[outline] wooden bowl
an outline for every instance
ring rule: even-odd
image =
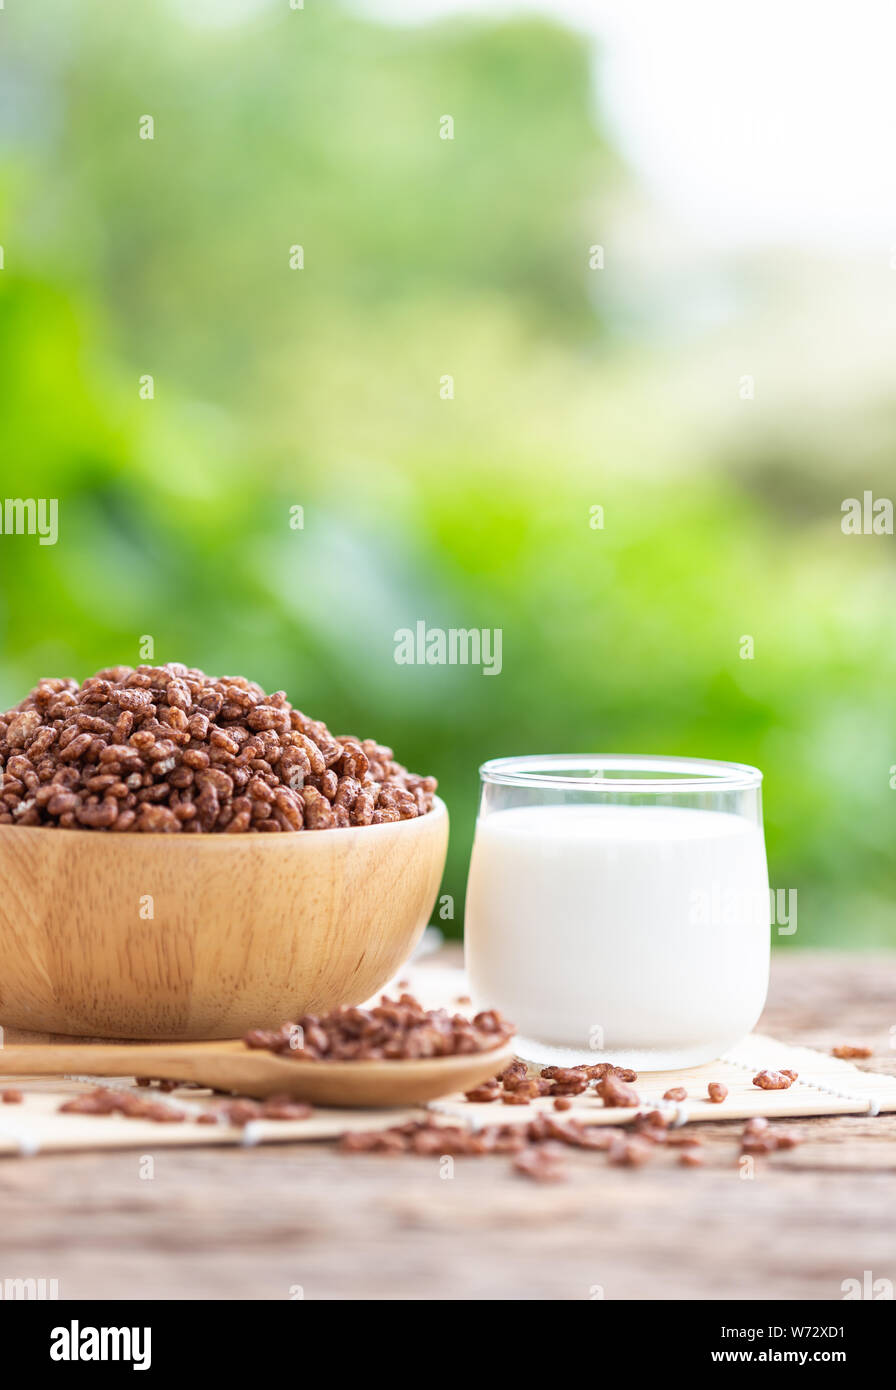
[[[252,1027],[271,1027],[304,1014],[362,1002],[387,983],[413,950],[429,918],[444,869],[449,815],[438,798],[431,812],[417,819],[381,825],[291,834],[189,835],[112,834],[51,828],[0,826],[0,1024],[34,1031],[96,1037],[185,1040],[239,1037]]]

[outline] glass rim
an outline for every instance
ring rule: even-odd
[[[478,768],[483,783],[534,788],[547,787],[580,791],[589,786],[605,791],[664,791],[695,790],[726,791],[749,790],[760,787],[763,777],[760,769],[741,763],[689,757],[615,754],[546,754],[503,757],[487,761]],[[665,774],[652,778],[646,776],[602,778],[601,773],[612,770]],[[574,769],[593,773],[591,778],[563,774]]]

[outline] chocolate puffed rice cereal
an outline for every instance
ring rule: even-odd
[[[65,679],[43,679],[16,708],[0,715],[0,824],[147,833],[227,833],[320,830],[394,822],[422,816],[432,809],[436,779],[413,775],[393,759],[392,750],[369,739],[332,736],[326,726],[293,708],[282,690],[268,696],[260,686],[242,677],[213,678],[177,662],[160,666],[116,667],[103,670],[81,683]]]

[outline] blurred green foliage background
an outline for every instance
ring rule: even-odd
[[[156,656],[256,678],[339,731],[381,738],[415,771],[436,773],[454,822],[444,891],[455,896],[458,933],[482,760],[516,752],[630,751],[691,754],[751,762],[763,768],[772,885],[798,891],[798,932],[780,944],[894,945],[894,539],[842,535],[841,499],[892,490],[893,393],[858,360],[867,287],[862,266],[791,265],[786,252],[683,267],[667,229],[607,133],[584,40],[536,18],[462,20],[398,29],[331,4],[259,6],[234,25],[196,26],[175,3],[38,0],[0,13],[0,400],[4,496],[59,498],[59,544],[24,536],[0,537],[0,701],[16,703],[41,675],[86,675],[104,664],[139,661],[139,639],[153,636]],[[421,619],[431,626],[503,629],[503,672],[394,664],[394,632]],[[813,348],[822,315],[840,324],[823,362]],[[725,308],[695,323],[687,308],[705,297]],[[746,371],[760,383],[753,402],[738,395]],[[589,246],[605,246],[605,269],[589,268]],[[142,116],[154,117],[154,140],[137,138]],[[442,115],[454,117],[455,139],[438,138]],[[304,530],[289,527],[292,506],[304,507]],[[289,267],[293,245],[304,247],[304,270]],[[455,378],[454,400],[439,395],[443,375]],[[754,659],[740,659],[742,636],[754,638]],[[144,374],[154,377],[154,398],[139,395]],[[604,507],[603,529],[591,528],[591,507]]]

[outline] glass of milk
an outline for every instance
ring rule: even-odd
[[[768,981],[770,921],[768,876],[762,825],[760,771],[744,765],[678,758],[612,755],[499,758],[481,767],[482,794],[467,892],[465,950],[473,997],[480,1006],[498,1007],[517,1025],[519,1055],[542,1064],[608,1061],[639,1069],[676,1069],[714,1060],[751,1031],[764,1005]]]

